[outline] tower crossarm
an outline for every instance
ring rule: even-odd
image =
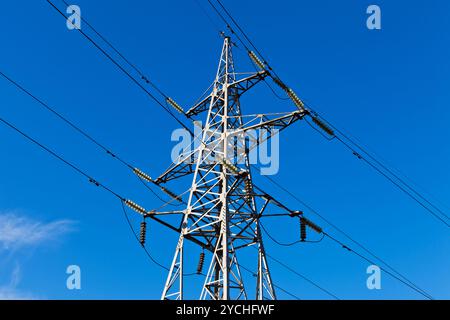
[[[264,200],[264,204],[261,207],[258,212],[258,217],[264,216],[266,212],[272,210],[268,208],[270,204],[274,205],[279,209],[281,209],[281,212],[277,212],[283,214],[288,214],[292,216],[299,215],[303,214],[302,213],[301,211],[293,210],[289,208],[280,201],[275,198],[264,191],[259,187],[254,184],[253,186],[254,190],[254,197],[256,198],[260,198]],[[270,212],[266,213],[270,215]]]
[[[237,94],[240,96],[247,91],[253,87],[258,83],[266,78],[269,74],[267,71],[260,71],[248,77],[236,81],[232,83],[230,83],[230,87],[235,87],[237,90]]]
[[[229,88],[235,88],[237,96],[239,97],[258,83],[263,80],[269,75],[267,71],[261,71],[247,77],[229,84]],[[214,97],[214,92],[208,96],[187,111],[185,115],[190,118],[197,116],[203,112],[208,111],[211,104],[211,102]]]
[[[194,172],[195,168],[195,167],[194,163],[190,162],[179,162],[167,170],[156,179],[155,182],[159,185],[163,183],[166,183],[170,181],[190,174]]]
[[[232,134],[238,134],[252,130],[264,129],[270,132],[275,129],[279,131],[283,130],[295,122],[304,118],[307,112],[298,110],[293,112],[285,114],[285,115],[270,119],[267,115],[261,114],[263,115],[257,115],[261,122],[254,124],[250,124],[242,128],[235,130]]]

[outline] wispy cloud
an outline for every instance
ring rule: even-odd
[[[50,222],[43,222],[14,213],[5,213],[0,215],[0,249],[7,250],[17,249],[28,246],[38,246],[42,244],[56,239],[65,234],[74,230],[76,222],[72,220],[63,219]]]
[[[0,287],[0,300],[34,300],[39,298],[31,294],[18,289],[17,287],[20,282],[21,278],[21,270],[19,265],[17,264],[12,273],[9,284]]]
[[[16,250],[24,248],[32,249],[54,243],[64,235],[70,232],[75,231],[76,221],[66,219],[62,219],[48,222],[41,221],[18,213],[9,211],[10,212],[0,212],[0,254],[6,254],[11,257],[15,254]],[[21,280],[21,270],[20,265],[17,261],[15,267],[13,267],[9,280],[4,284],[0,284],[0,300],[19,300],[40,299],[37,296],[19,288]],[[2,261],[5,265],[6,260]]]

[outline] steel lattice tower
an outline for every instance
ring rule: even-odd
[[[206,112],[206,120],[199,138],[200,142],[196,150],[184,152],[174,164],[155,181],[160,186],[174,179],[192,174],[193,178],[185,210],[178,212],[183,215],[178,243],[162,295],[162,299],[183,299],[184,260],[192,255],[185,252],[185,241],[192,241],[211,253],[211,258],[200,294],[201,299],[227,300],[248,298],[237,255],[242,249],[252,246],[257,247],[256,278],[256,299],[276,299],[258,220],[271,204],[293,215],[299,215],[299,212],[290,210],[253,184],[249,156],[249,151],[264,140],[260,137],[245,139],[244,135],[251,130],[264,129],[269,133],[265,140],[306,115],[304,110],[284,114],[273,119],[264,115],[259,115],[244,124],[239,98],[269,74],[265,71],[261,71],[239,80],[235,71],[232,53],[232,43],[229,37],[225,37],[217,73],[211,94],[185,113],[191,120]]]

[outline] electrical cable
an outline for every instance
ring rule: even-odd
[[[284,187],[275,180],[269,176],[265,176],[270,182],[289,195],[298,202],[329,225],[334,229],[340,233],[359,247],[373,257],[383,264],[393,272],[399,277],[403,279],[404,281],[409,283],[410,285],[423,292],[426,292],[419,287],[410,280],[405,276],[398,271],[387,262],[365,246],[363,244],[356,240],[330,220],[326,218],[316,210],[304,201]]]
[[[140,240],[129,218],[128,214],[124,205],[122,201],[121,203],[123,212],[130,230],[133,234],[138,243],[140,243]],[[147,247],[147,246],[141,244],[141,246],[144,251],[150,260],[151,261],[156,265],[165,270],[169,272],[171,270],[170,269],[159,262],[151,255]],[[188,276],[199,275],[196,271],[195,273],[191,273],[183,274],[183,276]]]
[[[290,272],[305,280],[306,281],[327,294],[337,300],[340,300],[337,296],[321,286],[311,280],[307,277],[303,275],[296,270],[280,260],[266,253],[265,255],[272,260]]]
[[[134,70],[136,71],[141,78],[143,80],[148,84],[151,86],[160,94],[165,98],[169,97],[163,93],[163,91],[158,88],[144,73],[123,54],[104,36],[94,28],[92,24],[89,23],[86,19],[75,12],[75,13],[81,20],[84,23],[102,40],[121,58]],[[62,1],[69,8],[69,4],[64,0],[59,0]]]
[[[273,73],[278,77],[275,72],[270,66],[267,61],[258,49],[249,38],[244,31],[230,13],[220,1],[221,0],[216,0],[222,8],[231,19],[238,28],[238,29],[249,42],[256,52],[263,58],[264,62]],[[406,279],[406,278],[388,264],[379,258],[366,248],[359,243],[354,240],[350,238],[350,239],[362,248],[367,252],[382,262],[392,270],[398,274],[402,277]],[[298,201],[303,202],[291,193],[286,189],[277,184],[282,190],[286,191]],[[228,25],[228,21],[221,15],[222,20]],[[268,178],[274,184],[274,180],[267,176],[264,177]],[[343,231],[337,228],[338,232],[339,231],[348,237]],[[214,5],[208,0],[213,7],[214,9]],[[322,219],[326,220],[322,216]],[[407,281],[411,283],[408,279]],[[416,288],[421,289],[416,286]],[[237,38],[240,40],[240,37]],[[443,222],[446,224],[448,223]]]
[[[302,300],[301,298],[283,288],[277,285],[272,283],[272,285],[273,287],[278,289],[283,292],[297,300]],[[251,270],[252,269],[246,267],[241,264],[239,264],[239,267],[251,274],[254,277],[258,276]]]
[[[416,287],[411,285],[405,281],[404,281],[394,274],[388,270],[387,270],[381,266],[378,266],[381,270],[385,272],[394,278],[423,296],[430,300],[434,300],[434,298],[430,295],[424,291]],[[355,251],[340,241],[325,232],[323,232],[325,236],[326,236],[335,242],[342,246],[342,248],[348,251],[353,253],[362,259],[373,265],[376,265],[376,263],[359,253]]]
[[[354,155],[365,162],[397,187],[406,194],[414,200],[438,219],[440,220],[450,228],[450,224],[446,222],[438,215],[420,201],[417,197],[421,199],[441,214],[444,218],[450,219],[450,216],[445,213],[432,203],[400,177],[365,149],[362,145],[357,143],[333,125],[323,117],[318,114],[317,112],[313,111],[316,117],[320,117],[324,121],[338,133],[342,137],[336,136],[339,141],[351,151],[352,151]],[[350,144],[351,144],[357,148],[370,158],[370,159],[376,163],[376,165],[371,162],[366,158],[356,151]],[[386,172],[384,172],[378,167],[380,167]],[[410,192],[404,188],[408,189],[412,192]],[[349,143],[343,140],[346,139]],[[413,192],[416,196],[410,193]],[[395,178],[398,182],[394,181]],[[401,183],[404,187],[399,184]],[[390,174],[391,176],[387,175]]]
[[[218,33],[219,34],[223,33],[222,32],[222,31],[216,23],[211,16],[198,0],[194,0],[194,1],[201,10],[205,15],[211,24]]]
[[[241,29],[240,26],[239,29]],[[239,38],[238,35],[237,37]],[[257,49],[256,51],[258,52]],[[229,14],[228,12],[227,14]],[[251,45],[253,45],[252,43]],[[210,2],[210,1],[209,0],[209,2]],[[58,9],[58,11],[59,11],[59,10]],[[231,27],[230,26],[230,28],[231,28]],[[234,32],[233,31],[233,33],[234,33]],[[247,36],[246,37],[247,39]],[[260,53],[259,52],[259,54],[260,54]],[[261,56],[262,58],[262,55]],[[169,110],[169,112],[170,112],[170,111]]]
[[[78,167],[57,154],[53,151],[44,145],[22,131],[17,127],[11,123],[0,117],[0,122],[1,122],[18,133],[22,136],[42,149],[74,170],[81,175],[85,177],[92,183],[98,187],[100,187],[107,191],[122,201],[126,201],[126,199],[118,194],[108,187],[93,178],[85,172]]]
[[[140,243],[139,237],[138,236],[135,231],[133,226],[129,218],[128,214],[124,205],[122,201],[121,203],[123,213],[131,232],[132,232],[138,243]],[[160,263],[155,259],[153,257],[148,250],[145,245],[141,245],[142,248],[148,257],[154,264],[167,271],[170,271],[170,269]]]
[[[244,47],[247,51],[251,51],[245,43],[240,37],[233,29],[227,21],[225,17],[223,15],[211,1],[212,0],[207,0],[208,2],[212,7],[216,13],[222,20],[226,25],[226,26],[230,31],[239,41]]]
[[[108,187],[94,179],[88,174],[75,165],[65,159],[38,141],[27,134],[11,123],[0,117],[0,122],[1,122],[18,133],[22,136],[42,149],[54,157],[70,167],[78,173],[83,176],[89,179],[89,181],[97,186],[102,188],[116,197],[120,200],[124,214],[129,225],[135,237],[139,242],[139,239],[136,234],[129,219],[128,215],[124,206],[126,199],[118,194]],[[153,263],[166,270],[169,271],[169,269],[158,262],[152,257],[147,248],[143,247],[147,255]],[[185,276],[193,275],[198,273],[188,273],[190,274],[185,274]]]
[[[407,195],[422,207],[443,223],[448,227],[450,228],[450,223],[446,221],[427,206],[423,203],[415,196],[404,187],[402,186],[389,176],[364,157],[358,153],[347,143],[342,139],[339,137],[335,137],[350,150],[354,153],[355,156],[362,160],[379,173],[387,179]],[[448,219],[450,219],[447,215],[443,215]]]
[[[116,159],[123,165],[134,172],[135,167],[128,162],[124,160],[119,156],[104,145],[94,138],[89,134],[78,126],[58,112],[48,104],[39,98],[10,77],[8,76],[0,70],[0,76],[1,76],[21,91],[34,100],[42,107],[56,116],[65,123],[98,147],[103,150],[109,155],[113,158]],[[159,195],[146,184],[144,183],[148,190],[156,197],[162,201],[165,202]]]
[[[122,66],[107,52],[99,45],[88,35],[80,29],[77,30],[90,42],[107,58],[135,84],[149,97],[161,107],[180,125],[186,130],[192,134],[193,134],[191,130],[176,116],[171,112],[169,108],[162,103],[149,91],[142,85]],[[57,7],[49,0],[46,0],[56,11],[66,19],[68,17]]]
[[[258,49],[251,40],[243,29],[236,20],[227,9],[220,0],[216,0],[222,9],[231,20],[251,46],[258,54],[264,61],[263,62],[274,75],[279,78],[275,72],[270,66],[267,61]],[[386,170],[409,189],[417,195],[424,201],[430,205],[442,215],[446,218],[450,220],[450,217],[438,208],[418,192],[385,166],[379,161],[373,157],[366,151],[359,146],[358,148],[360,149]],[[399,184],[394,182],[392,178],[390,178],[370,162],[365,160],[367,163],[404,192],[421,206],[442,222],[448,227],[450,227],[450,223],[447,222],[420,201],[413,195],[404,188],[400,187]],[[228,25],[228,21],[218,10],[210,0],[207,0],[210,4],[216,11],[225,23]],[[321,117],[325,121],[345,138],[350,141],[356,146],[359,145],[347,137],[340,131],[332,125],[325,119]],[[309,107],[310,111],[314,113],[318,116],[316,112]],[[242,42],[242,39],[239,37],[236,38]],[[341,139],[338,139],[348,147]],[[354,151],[351,147],[349,148]]]
[[[278,245],[282,246],[287,247],[293,246],[301,242],[303,241],[299,240],[293,242],[287,243],[283,243],[274,238],[267,230],[261,222],[262,221],[259,221],[259,225],[265,233],[272,241]]]

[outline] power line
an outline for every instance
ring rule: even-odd
[[[448,219],[450,219],[450,217],[438,208],[403,180],[385,166],[379,161],[372,156],[367,151],[363,149],[357,144],[347,137],[340,131],[334,127],[331,123],[322,117],[320,117],[324,120],[332,127],[344,137],[355,145],[359,147],[363,152],[376,161],[377,164],[381,166],[408,188],[421,198],[424,201],[430,205],[435,209],[442,215]],[[264,63],[273,74],[279,79],[278,75],[275,72],[270,66],[268,62],[261,53],[252,41],[227,8],[223,4],[220,0],[215,0],[220,6],[225,13],[231,20],[244,37],[248,42],[251,47],[257,52],[264,61]],[[386,178],[408,195],[420,205],[428,211],[434,216],[450,228],[450,224],[443,219],[427,206],[421,202],[413,195],[404,188],[401,187],[385,174],[374,165],[366,160],[366,162],[370,165]],[[225,24],[229,25],[227,18],[223,16],[212,2],[209,0],[208,1],[213,8],[218,14],[225,23]],[[238,40],[248,49],[248,48],[239,36],[237,35]],[[310,108],[309,112],[310,111],[316,114],[318,114]],[[341,142],[345,144],[341,139],[337,139]],[[354,151],[351,147],[350,149]],[[348,145],[345,146],[349,147]]]
[[[398,276],[389,271],[382,267],[379,268],[384,271],[396,279],[414,290],[424,296],[430,299],[434,299],[427,292],[420,288],[409,280],[404,278],[402,275]],[[284,243],[280,242],[271,235],[267,230],[261,222],[260,224],[261,227],[266,234],[272,241],[281,246],[285,246],[287,247],[292,246],[301,242],[301,240],[289,243]],[[372,264],[376,264],[374,262],[362,255],[351,249],[325,232],[324,232],[321,240],[315,242],[320,242],[326,236],[342,245],[346,249],[354,253],[365,260]],[[382,262],[384,261],[377,258]],[[387,266],[390,266],[385,263]]]
[[[21,130],[16,126],[2,118],[0,118],[0,122],[12,129],[18,133],[29,141],[38,146],[45,151],[74,170],[75,171],[88,179],[90,183],[102,188],[106,191],[110,193],[120,200],[125,217],[130,227],[132,232],[138,241],[139,241],[132,225],[129,219],[128,215],[124,206],[126,199],[108,187],[96,180],[91,176],[81,169],[53,151],[49,148],[35,139],[30,136]],[[150,260],[157,265],[166,270],[170,270],[161,264],[153,258],[147,248],[143,246],[143,248]],[[194,273],[185,274],[185,276],[195,275]]]
[[[274,287],[285,293],[293,298],[297,300],[302,300],[301,298],[285,289],[275,284],[273,284]],[[252,274],[252,276],[256,277],[256,275],[251,269],[246,267],[241,264],[239,266],[244,270],[251,274]]]
[[[379,173],[387,179],[417,203],[431,214],[437,219],[444,223],[448,227],[450,227],[450,223],[444,220],[444,219],[423,203],[415,196],[404,187],[402,186],[372,163],[364,157],[358,153],[347,143],[339,137],[335,137],[350,150],[352,151],[357,158],[362,160]],[[445,218],[450,219],[444,212],[443,214]],[[423,197],[419,195],[420,198],[424,198]]]
[[[77,30],[90,42],[109,60],[121,71],[135,84],[142,90],[146,93],[146,95],[150,98],[166,111],[173,119],[185,129],[192,134],[193,134],[191,130],[176,116],[171,112],[169,108],[162,103],[149,91],[142,85],[121,65],[108,53],[89,36],[85,32],[80,29]],[[49,0],[46,0],[56,11],[66,19],[68,17],[57,7]]]
[[[308,209],[309,211],[317,216],[324,221],[333,228],[354,243],[363,250],[369,254],[387,267],[393,272],[395,273],[406,282],[413,286],[417,289],[425,293],[425,291],[416,285],[410,280],[403,275],[383,259],[381,258],[372,251],[365,246],[363,244],[356,240],[347,233],[340,228],[330,220],[326,218],[313,208],[304,201],[284,187],[276,181],[268,176],[265,177],[277,187],[285,192],[298,202]]]
[[[388,270],[387,270],[381,266],[379,266],[381,270],[385,272],[394,278],[423,296],[429,299],[433,300],[433,297],[426,292],[415,285],[410,283],[409,280],[407,281],[404,280]],[[376,264],[373,261],[345,245],[341,242],[327,233],[323,232],[323,237],[326,236],[341,245],[345,249],[355,254],[366,261],[374,265]],[[273,237],[268,232],[260,222],[261,227],[269,238],[277,244],[283,246],[292,246],[302,241],[300,240],[287,244],[281,243]]]
[[[211,24],[220,35],[222,31],[216,23],[211,16],[199,1],[200,0],[194,0],[194,1],[201,10],[205,15]]]
[[[94,179],[88,174],[75,165],[65,159],[38,141],[27,134],[11,123],[0,117],[0,122],[1,122],[18,133],[22,136],[42,149],[54,157],[70,167],[82,176],[86,177],[89,181],[97,186],[102,188],[110,193],[116,197],[121,201],[122,208],[127,222],[131,230],[137,241],[139,240],[129,218],[123,203],[127,200],[118,194],[108,187]],[[145,246],[142,246],[146,254],[151,261],[158,266],[167,271],[170,270],[155,259],[153,257]],[[280,287],[277,287],[286,293],[294,297],[299,298],[285,290]],[[196,275],[198,273],[189,273],[183,275],[186,276]],[[36,100],[40,102],[42,101],[33,96],[27,92],[31,96]],[[314,283],[313,282],[309,280],[310,283]]]
[[[1,76],[21,91],[34,100],[42,107],[56,116],[65,123],[98,147],[103,150],[109,155],[113,158],[118,160],[124,166],[133,171],[134,171],[135,167],[128,162],[124,160],[109,148],[104,145],[94,138],[89,134],[53,108],[48,104],[39,98],[24,87],[16,81],[11,78],[4,73],[0,69],[0,76]],[[144,183],[148,190],[156,197],[163,202],[166,202],[159,195],[146,184]]]
[[[221,7],[225,12],[231,19],[238,29],[243,35],[247,40],[254,50],[263,58],[264,62],[268,67],[270,71],[272,71],[274,75],[278,77],[274,70],[270,66],[267,61],[258,49],[251,40],[226,8],[221,2],[222,1],[218,0],[217,1]],[[222,15],[211,1],[212,0],[207,0],[213,8],[225,23],[229,26],[227,19]],[[285,190],[283,191],[288,191],[290,195],[297,199],[298,201],[302,202],[285,188],[281,188]],[[398,273],[398,272],[382,260],[378,258],[378,259],[393,270]],[[249,51],[247,46],[243,42],[242,40],[238,35],[238,39],[247,49]],[[268,176],[264,176],[267,178],[274,184],[276,182]],[[376,256],[364,247],[362,248],[377,258]],[[277,184],[279,187],[281,185]],[[355,243],[358,243],[353,240]],[[417,286],[414,287],[418,288]]]
[[[100,47],[99,49],[102,51]],[[176,117],[177,121],[180,121],[177,119]],[[187,130],[189,130],[188,128]],[[220,1],[219,2],[220,4]],[[58,9],[58,11],[59,11],[59,10]],[[61,12],[60,11],[60,13],[61,13]],[[65,16],[65,15],[64,14],[64,16]],[[239,27],[239,29],[240,29],[240,28]],[[246,38],[247,38],[247,37],[246,36]],[[89,39],[89,38],[88,37],[88,39]],[[91,40],[91,42],[92,42],[92,41]],[[94,44],[95,46],[95,43]],[[253,44],[252,43],[252,45],[253,45]],[[98,46],[97,45],[97,47],[98,47]],[[120,66],[119,65],[119,67],[120,67]],[[134,78],[133,77],[133,79],[134,79]],[[170,112],[170,111],[169,110],[169,112]],[[183,126],[184,128],[184,125]],[[185,128],[186,128],[186,127],[185,126]]]
[[[430,300],[434,300],[434,298],[430,295],[424,291],[412,285],[401,279],[397,276],[388,270],[387,270],[381,266],[378,266],[380,269],[410,288]],[[325,237],[326,236],[335,242],[342,246],[342,248],[348,251],[353,253],[362,259],[368,262],[373,265],[376,265],[376,263],[359,253],[355,251],[340,241],[328,234],[324,232]]]
[[[362,145],[357,143],[348,136],[334,126],[316,112],[314,111],[315,115],[323,120],[331,127],[343,137],[343,138],[336,136],[336,138],[356,156],[365,162],[371,167],[387,179],[397,187],[429,212],[435,217],[445,224],[450,228],[450,224],[432,210],[417,198],[418,197],[440,213],[444,218],[450,219],[450,216],[445,213],[432,203],[400,177],[365,149]],[[374,164],[355,150],[350,144],[352,144],[377,164]],[[385,172],[381,171],[380,166]],[[343,140],[346,139],[349,143]],[[390,177],[387,173],[391,175]]]
[[[212,0],[207,0],[210,5],[211,5],[213,9],[216,13],[222,20],[226,25],[226,26],[230,31],[239,41],[244,47],[247,51],[251,51],[250,50],[243,40],[240,38],[239,34],[236,33],[227,21],[225,17],[223,15],[211,1]]]
[[[11,123],[0,117],[0,122],[1,122],[18,133],[22,136],[42,149],[57,159],[73,169],[75,171],[89,180],[89,182],[97,186],[102,188],[116,197],[122,201],[126,201],[126,199],[118,194],[108,187],[93,178],[88,174],[75,165],[65,159],[41,143],[22,131],[17,127]]]
[[[122,201],[121,203],[122,209],[126,220],[131,232],[134,236],[138,243],[140,244],[140,240],[130,220],[126,209]],[[147,256],[150,260],[152,262],[159,267],[167,271],[171,270],[158,261],[152,256],[147,247],[147,246],[141,244],[142,249],[143,249]],[[198,273],[194,272],[196,273],[189,273],[183,275],[185,276],[189,276],[198,275]]]
[[[222,9],[235,25],[237,28],[242,34],[249,44],[263,60],[263,63],[267,66],[268,70],[272,72],[275,77],[279,78],[277,74],[270,65],[267,59],[265,59],[265,58],[260,51],[254,44],[250,38],[243,29],[240,25],[223,4],[220,0],[216,0],[216,1],[220,6]],[[238,39],[247,49],[247,51],[250,51],[243,41],[238,37]],[[213,7],[216,7],[210,2],[212,1],[208,0]],[[227,23],[228,23],[226,19],[224,19]]]
[[[132,63],[125,55],[118,50],[116,46],[115,46],[104,36],[94,28],[92,24],[83,17],[75,13],[81,20],[84,23],[102,40],[121,58],[134,70],[136,71],[141,78],[143,80],[151,86],[159,93],[165,98],[169,97],[163,93],[142,71],[141,69],[136,66],[136,64]],[[64,0],[61,0],[68,8],[69,4]]]
[[[272,236],[267,230],[264,226],[262,222],[260,221],[259,220],[259,225],[265,233],[272,241],[281,246],[288,247],[293,246],[303,241],[300,240],[298,240],[288,243],[284,243],[279,241]]]
[[[230,13],[226,8],[221,2],[222,1],[218,0],[217,1],[221,7],[225,12],[231,19],[238,29],[243,35],[247,40],[254,50],[263,58],[264,62],[273,73],[278,77],[271,67],[270,66],[267,61],[258,49],[250,39],[245,32],[240,26]],[[227,25],[229,24],[226,18],[222,15],[218,13]],[[282,188],[299,201],[302,202],[285,188]],[[215,10],[218,11],[215,7],[210,0],[208,0],[208,1]],[[431,211],[431,210],[419,202],[419,204],[420,204],[429,211]],[[274,180],[267,176],[264,176],[267,178],[274,183]],[[238,36],[238,40],[243,41]],[[369,251],[367,252],[371,252],[366,249],[365,247],[364,250]],[[446,225],[448,225],[447,223],[443,221]],[[389,265],[385,263],[385,265],[389,266]],[[394,269],[391,267],[392,270],[396,270]],[[279,183],[277,185],[280,187]],[[378,258],[381,262],[382,260]],[[433,215],[436,215],[433,213],[432,211]],[[414,287],[418,288],[417,286]]]
[[[121,202],[121,204],[124,216],[126,220],[131,232],[134,236],[138,243],[140,243],[139,237],[138,237],[130,220],[128,214],[124,205],[123,206],[123,202]],[[167,271],[170,269],[163,265],[155,259],[153,257],[148,250],[145,245],[141,245],[142,248],[148,257],[154,264]]]
[[[327,294],[337,300],[340,300],[337,296],[329,291],[323,287],[314,282],[307,277],[303,275],[296,270],[280,260],[266,253],[266,256],[287,270],[292,273],[296,275],[314,286]]]

